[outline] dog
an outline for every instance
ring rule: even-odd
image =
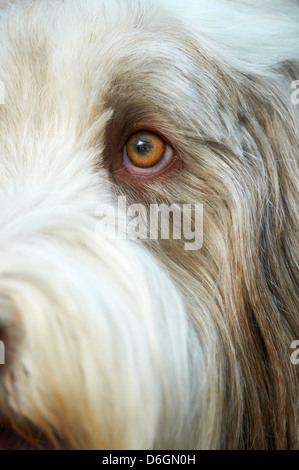
[[[299,339],[298,296],[298,194],[299,108],[296,102],[299,76],[299,5],[296,1],[166,0],[24,0],[1,2],[0,78],[3,92],[0,109],[0,260],[0,338],[5,359],[0,367],[0,448],[5,449],[36,448],[75,449],[299,449],[298,393],[299,369],[291,360],[292,344]],[[162,237],[160,224],[157,238],[113,236],[113,211],[121,200],[136,214],[136,207],[144,207],[134,231],[145,226],[145,215],[153,205],[186,208],[192,234],[197,227],[196,208],[202,207],[202,243],[194,249],[186,247],[186,237]],[[126,211],[118,208],[117,228],[133,222]],[[170,210],[170,221],[176,217]]]

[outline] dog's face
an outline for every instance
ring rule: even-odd
[[[5,346],[6,365],[0,366],[0,421],[5,429],[0,438],[0,448],[21,446],[8,427],[32,442],[44,440],[52,446],[74,449],[292,447],[298,446],[297,373],[290,361],[290,343],[299,338],[299,328],[296,316],[295,257],[294,253],[296,209],[295,159],[298,155],[298,110],[291,102],[291,82],[297,78],[298,8],[286,2],[289,15],[263,5],[261,10],[269,19],[263,32],[256,10],[244,2],[203,1],[177,2],[147,0],[71,1],[38,0],[12,3],[1,19],[0,79],[6,88],[1,112],[0,202],[0,340]],[[151,204],[190,205],[195,248],[186,250],[186,232],[180,237],[139,240],[110,236],[98,207],[112,213],[120,196],[144,209],[138,223],[144,228]],[[204,209],[203,245],[196,246],[197,211],[199,203]],[[117,220],[128,220],[121,209]],[[280,39],[279,47],[274,41],[273,30]],[[252,50],[259,40],[260,51]]]

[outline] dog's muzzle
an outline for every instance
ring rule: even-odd
[[[5,365],[0,365],[0,421],[35,442],[42,437],[57,448],[114,449],[153,446],[162,422],[174,412],[178,423],[183,423],[188,402],[188,329],[186,312],[179,292],[162,267],[147,250],[136,242],[99,236],[99,225],[95,218],[68,205],[53,208],[51,204],[41,205],[38,200],[36,205],[4,218],[0,231],[0,331],[5,343]],[[14,448],[16,438],[6,435],[6,444],[1,444]],[[137,426],[138,421],[147,419],[148,426]],[[182,401],[180,389],[183,383],[186,390]],[[179,436],[180,430],[172,426],[174,434]]]

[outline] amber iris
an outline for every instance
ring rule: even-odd
[[[165,153],[166,149],[166,143],[157,135],[151,132],[147,131],[143,131],[135,133],[131,136],[126,145],[126,152],[129,159],[136,167],[143,168],[150,168],[154,166],[161,161]]]

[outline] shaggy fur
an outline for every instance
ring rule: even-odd
[[[299,7],[296,1],[161,0],[23,0],[10,3],[1,13],[0,78],[5,86],[5,104],[1,107],[0,148],[0,339],[6,343],[6,366],[0,366],[0,421],[29,440],[45,439],[56,448],[83,449],[229,449],[299,449],[299,425],[298,412],[299,368],[291,363],[291,343],[299,338],[298,299],[298,195],[299,107],[291,103],[291,82],[299,78]],[[95,216],[98,204],[116,201],[116,195],[126,195],[129,203],[204,204],[204,244],[200,251],[185,251],[183,240],[138,241],[104,239],[98,236],[102,226]],[[174,166],[154,177],[135,176],[118,167],[125,141],[136,126],[155,130],[171,143],[177,155]]]

